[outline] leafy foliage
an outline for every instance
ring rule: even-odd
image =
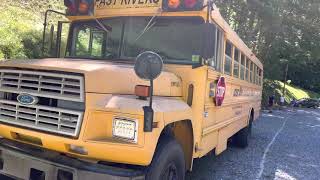
[[[12,59],[35,58],[39,58],[41,53],[42,30],[43,24],[44,14],[47,9],[52,8],[59,10],[63,10],[62,2],[59,0],[47,0],[43,1],[33,0],[24,0],[18,1],[4,0],[1,1],[5,1],[0,4],[0,33],[2,38],[0,40],[0,59]],[[50,19],[55,22],[58,17],[54,17]]]
[[[288,79],[292,80],[292,84],[315,91],[320,91],[320,0],[280,0],[215,0],[216,4],[227,21],[263,62],[265,69],[264,73],[265,77],[271,80],[283,80],[285,64],[281,63],[280,59],[288,59],[289,67]],[[42,29],[42,23],[44,18],[44,14],[47,9],[52,9],[60,11],[64,11],[63,0],[21,0],[17,1],[7,0],[2,0],[0,6],[0,59],[25,58],[36,58],[40,57]],[[50,23],[55,23],[62,17],[56,16],[50,16]]]
[[[272,80],[265,79],[264,84],[263,99],[262,104],[265,106],[269,105],[268,104],[268,100],[269,96],[274,95],[275,95],[276,101],[279,102],[281,96],[283,96],[283,90],[284,86],[283,82],[281,82],[276,80],[270,81]],[[318,93],[312,92],[290,84],[289,86],[287,83],[286,88],[285,96],[285,100],[288,104],[293,100],[299,100],[303,98],[316,98],[316,99],[320,98],[320,94]]]
[[[288,78],[296,85],[316,91],[320,91],[320,4],[320,0],[309,1],[301,0],[236,0],[215,0],[216,4],[227,21],[264,63],[265,71],[265,77],[269,79],[276,79],[283,80],[285,64],[281,63],[280,59],[285,59],[289,60],[289,71]]]

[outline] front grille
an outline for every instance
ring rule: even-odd
[[[79,135],[83,117],[84,108],[84,76],[73,74],[67,74],[60,72],[54,72],[34,71],[26,69],[19,70],[15,69],[0,69],[0,123],[4,123],[17,126],[63,135],[71,136],[75,137]],[[35,104],[31,105],[26,105],[18,102],[17,97],[21,94],[27,94],[37,97],[39,101]]]
[[[77,136],[79,132],[82,121],[83,113],[78,111],[67,110],[59,108],[54,108],[45,106],[35,105],[28,106],[26,105],[21,105],[20,103],[11,101],[4,100],[0,100],[0,120],[1,122],[30,128],[45,131],[71,136]]]
[[[84,91],[83,76],[68,75],[64,74],[42,72],[30,71],[25,71],[5,69],[0,69],[0,92],[21,93],[27,93],[39,97],[44,97],[65,100],[71,101],[84,102]]]

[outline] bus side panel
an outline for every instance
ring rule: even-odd
[[[241,91],[245,91],[249,92],[253,91],[252,85],[246,82],[230,76],[225,75],[227,87],[225,98],[223,105],[220,107],[215,106],[214,101],[214,97],[210,97],[211,91],[216,91],[212,84],[216,85],[216,81],[219,79],[220,73],[213,70],[214,69],[209,68],[208,71],[207,87],[206,94],[206,99],[204,109],[204,113],[205,117],[202,124],[202,138],[200,146],[201,151],[200,156],[201,157],[205,155],[213,149],[216,148],[217,154],[219,154],[226,149],[227,145],[227,140],[236,133],[243,128],[247,126],[251,109],[254,107],[258,108],[258,102],[261,101],[256,98],[257,97],[241,94]]]
[[[199,146],[201,142],[202,136],[202,125],[204,114],[204,110],[206,87],[205,89],[207,78],[207,67],[205,66],[197,68],[193,68],[190,66],[173,65],[165,65],[165,70],[172,72],[182,79],[182,83],[181,85],[183,90],[183,94],[182,99],[188,104],[189,95],[192,99],[190,106],[192,110],[192,119],[189,119],[192,121],[193,133],[194,137],[193,141],[196,150]],[[195,150],[193,153],[193,158],[198,157],[199,151]],[[193,93],[188,91],[191,84],[193,87]],[[216,138],[211,136],[212,139]],[[185,120],[184,118],[180,120]]]
[[[227,149],[227,143],[228,139],[234,135],[235,134],[242,129],[247,126],[247,120],[243,118],[240,119],[219,130],[218,144],[215,150],[216,155],[218,155],[220,154]]]

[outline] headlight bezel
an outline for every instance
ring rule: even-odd
[[[112,128],[112,137],[119,140],[132,143],[138,143],[138,135],[139,125],[138,120],[133,118],[122,116],[115,116],[113,117]],[[133,136],[131,138],[129,137],[118,135],[120,134],[116,132],[117,125],[116,123],[118,122],[121,121],[125,123],[132,123],[134,124],[133,131]]]

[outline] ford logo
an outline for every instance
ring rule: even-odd
[[[25,105],[33,105],[37,104],[39,99],[37,97],[27,94],[21,94],[17,96],[17,101],[22,104]]]

